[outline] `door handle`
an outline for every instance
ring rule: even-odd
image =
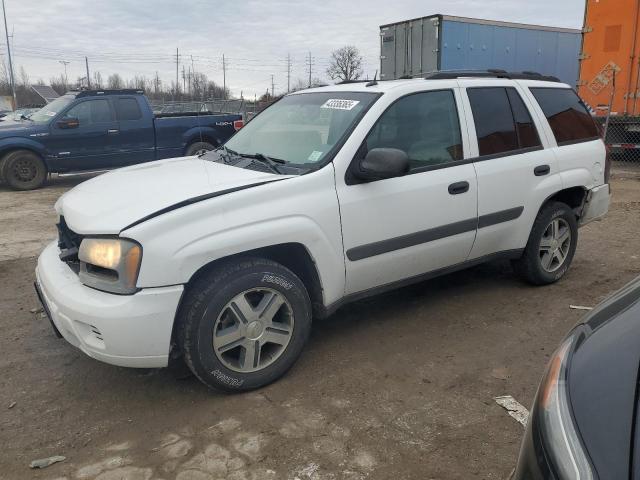
[[[108,132],[107,133],[111,135],[120,133],[118,129],[110,129],[106,131]]]
[[[534,168],[534,175],[537,176],[542,176],[546,175],[550,173],[550,166],[548,165],[541,165]]]
[[[470,186],[468,182],[466,181],[460,181],[462,182],[458,182],[451,184],[448,188],[448,192],[452,195],[456,195],[465,193],[469,191]]]

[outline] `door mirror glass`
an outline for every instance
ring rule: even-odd
[[[369,182],[397,177],[405,175],[409,170],[409,159],[406,153],[402,150],[391,148],[376,148],[369,151],[366,156],[357,163],[353,173],[356,178],[362,181]]]
[[[77,118],[70,117],[66,117],[56,122],[56,124],[58,128],[63,129],[69,129],[78,128],[80,124],[79,119]]]

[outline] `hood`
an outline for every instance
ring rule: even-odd
[[[23,120],[15,120],[7,114],[3,121],[0,121],[0,139],[19,136],[23,137],[27,137],[35,133],[48,132],[48,129],[46,125],[37,125],[32,122]]]
[[[597,471],[601,473],[601,478],[629,478],[628,470],[634,431],[634,421],[637,400],[638,368],[640,364],[640,277],[623,288],[597,307],[585,320],[584,324],[578,328],[583,334],[576,347],[569,364],[569,387],[572,410],[583,440]]]
[[[78,234],[117,234],[125,228],[146,218],[197,200],[251,186],[282,179],[289,177],[239,168],[203,160],[196,157],[187,157],[158,161],[129,167],[109,172],[82,183],[60,197],[55,207],[58,214],[63,215],[69,228]]]

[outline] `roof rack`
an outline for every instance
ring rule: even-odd
[[[338,85],[350,84],[359,83],[364,83],[372,81],[369,79],[359,79],[357,80],[344,80],[337,83],[335,84]]]
[[[527,71],[521,72],[508,72],[504,70],[496,69],[490,69],[488,70],[471,70],[449,71],[441,71],[429,73],[423,78],[429,80],[468,78],[494,78],[518,80],[536,80],[560,83],[562,81],[554,76],[546,76],[536,72]]]
[[[84,89],[86,90],[72,91],[68,93],[76,94],[76,98],[89,97],[87,96],[110,95],[127,95],[144,94],[144,90],[138,89],[110,89],[92,90],[88,90]]]

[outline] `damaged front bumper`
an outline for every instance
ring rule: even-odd
[[[96,290],[82,284],[77,275],[70,267],[59,259],[60,250],[55,242],[51,242],[40,255],[36,270],[36,289],[55,330],[70,343],[91,357],[110,364],[128,367],[153,368],[167,366],[170,346],[171,334],[176,311],[183,291],[183,285],[143,289],[133,295],[117,295]]]

